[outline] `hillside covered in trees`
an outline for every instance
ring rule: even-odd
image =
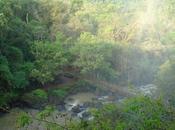
[[[121,130],[175,130],[175,0],[0,0],[0,123],[0,129],[5,130],[36,130]],[[12,114],[14,126],[5,125],[10,119]],[[69,104],[75,97],[76,99],[73,104]],[[40,128],[35,127],[38,122]],[[87,101],[87,97],[92,98]]]

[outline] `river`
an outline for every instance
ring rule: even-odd
[[[64,104],[62,104],[61,108],[57,108],[50,116],[46,118],[47,121],[54,122],[60,124],[65,124],[66,119],[71,118],[78,120],[79,119],[92,120],[93,116],[89,113],[89,109],[94,108],[99,108],[108,103],[116,103],[120,102],[124,99],[127,97],[125,97],[120,95],[109,91],[110,92],[102,93],[102,94],[91,92],[78,92],[78,93],[67,96],[64,101]],[[35,116],[39,111],[40,110],[29,108],[14,108],[10,110],[10,113],[5,114],[1,115],[0,120],[0,126],[1,130],[17,130],[16,124],[15,120],[16,122],[17,117],[20,112],[24,111],[28,113],[33,116]],[[31,124],[20,129],[18,130],[45,130],[45,123],[34,120]],[[145,95],[151,95],[151,93],[157,89],[155,85],[146,85],[136,88],[138,90]],[[61,115],[65,114],[64,115],[64,116]]]

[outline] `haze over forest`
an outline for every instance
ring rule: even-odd
[[[175,130],[175,0],[0,0],[0,129],[3,130],[105,130]]]

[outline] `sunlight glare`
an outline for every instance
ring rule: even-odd
[[[156,1],[154,0],[146,0],[144,4],[145,4],[144,7],[145,5],[145,10],[139,14],[139,18],[138,22],[140,26],[141,29],[142,27],[142,29],[146,27],[154,25],[156,21],[156,15],[155,17],[156,9],[156,5],[155,7]]]

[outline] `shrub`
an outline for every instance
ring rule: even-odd
[[[34,96],[39,97],[37,98],[47,99],[47,97],[48,97],[46,92],[44,90],[40,89],[37,89],[31,92],[33,93],[30,93]]]
[[[86,125],[82,125],[82,121],[78,124],[71,124],[72,128],[73,126],[75,128],[71,130],[81,129],[88,130],[94,129],[92,130],[174,130],[175,128],[174,121],[175,123],[175,113],[174,109],[169,108],[164,105],[161,100],[153,100],[147,97],[137,97],[135,98],[127,99],[119,106],[112,104],[105,105],[104,107],[99,110],[94,110],[92,111],[94,116],[95,117],[93,121],[86,121]]]
[[[51,114],[54,110],[55,109],[51,106],[46,106],[45,109],[37,114],[37,118],[40,119],[44,119],[50,115],[51,115]]]
[[[27,93],[22,96],[22,100],[26,102],[30,105],[35,108],[40,108],[46,105],[48,97],[48,95],[44,90],[40,89],[35,89],[37,90],[33,90],[32,92]]]
[[[52,96],[61,97],[59,98],[64,98],[67,94],[68,92],[66,90],[62,89],[52,89],[54,90],[50,90],[50,95]]]
[[[20,128],[26,126],[24,125],[29,125],[32,121],[28,114],[24,112],[21,112],[18,117],[16,123],[17,127]]]

